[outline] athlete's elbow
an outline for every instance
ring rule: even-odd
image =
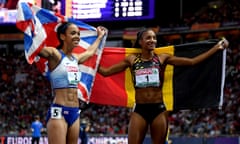
[[[100,73],[103,77],[107,77],[109,75],[105,73]]]
[[[99,66],[97,72],[104,77],[108,76],[107,75],[107,72],[105,71],[103,67]]]

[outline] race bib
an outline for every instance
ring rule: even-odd
[[[151,86],[156,87],[160,86],[159,75],[159,70],[156,68],[147,68],[143,69],[140,69],[135,71],[135,75],[136,87],[149,87]]]
[[[69,84],[74,84],[74,85],[78,84],[78,83],[80,80],[80,73],[77,67],[72,66],[68,66],[67,69],[68,78]]]
[[[56,119],[61,119],[62,117],[62,108],[60,107],[51,107],[51,118]]]

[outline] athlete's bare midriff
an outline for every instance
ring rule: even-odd
[[[53,103],[58,104],[69,107],[79,107],[79,102],[77,92],[77,88],[66,88],[62,89],[55,89],[54,91],[54,95],[55,97]]]
[[[162,92],[160,88],[156,88],[151,87],[147,88],[143,88],[137,89],[134,91],[136,91],[135,98],[136,103],[156,103],[163,102]]]

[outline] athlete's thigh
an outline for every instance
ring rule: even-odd
[[[79,118],[69,127],[68,131],[67,140],[67,144],[77,144],[79,136],[80,128],[80,118]]]
[[[168,130],[168,118],[166,113],[164,112],[163,112],[159,114],[153,121],[150,127],[150,130],[152,141],[153,144],[164,144],[165,142]]]
[[[128,132],[128,144],[142,144],[143,141],[145,137],[146,133],[148,129],[148,125],[146,121],[145,121],[143,117],[138,114],[134,112],[132,112],[131,115],[129,123]]]
[[[67,127],[67,125],[64,119],[62,118],[60,119],[49,119],[48,124],[47,122],[47,127],[48,143],[51,144],[66,144]]]

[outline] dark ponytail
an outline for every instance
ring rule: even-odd
[[[63,40],[61,40],[60,36],[61,34],[65,34],[66,31],[69,26],[69,25],[73,24],[68,22],[63,22],[57,29],[57,37],[60,43],[57,47],[57,49],[61,49],[63,45]]]
[[[133,48],[141,48],[141,45],[139,43],[140,39],[142,39],[143,34],[149,30],[150,29],[144,28],[137,33],[137,37],[135,43],[133,44]]]

